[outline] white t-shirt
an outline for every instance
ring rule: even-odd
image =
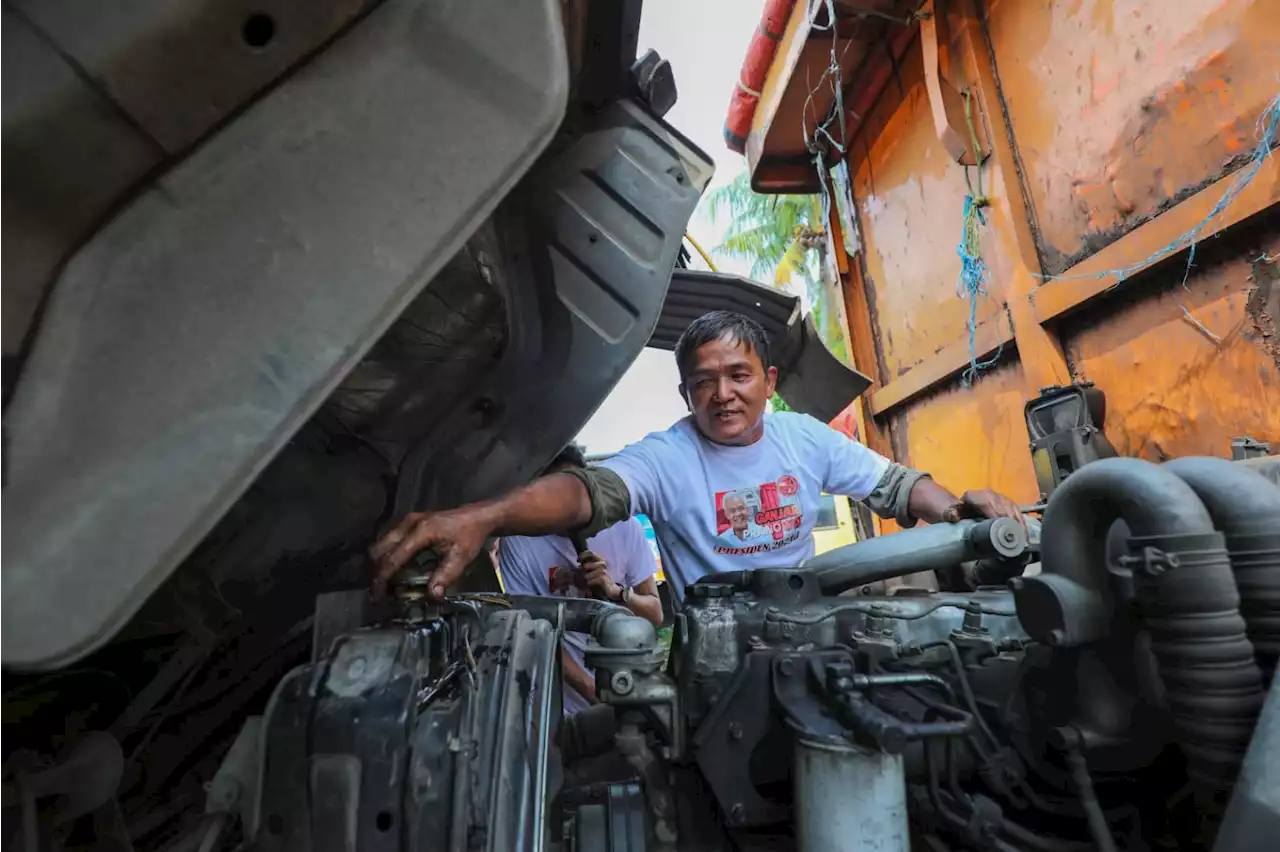
[[[538,537],[503,537],[499,544],[499,567],[505,592],[515,594],[588,598],[589,594],[583,582],[575,548],[569,538],[558,536]],[[588,548],[604,560],[615,583],[633,588],[653,576],[656,569],[656,562],[640,522],[633,518],[607,528],[585,542]],[[583,666],[587,635],[580,633],[565,632],[564,640],[566,649],[579,664]],[[571,715],[589,706],[586,700],[566,683],[563,690],[564,715]]]
[[[718,445],[701,436],[690,416],[683,419],[664,432],[650,434],[600,464],[618,474],[629,488],[633,513],[644,513],[651,518],[672,594],[683,601],[685,586],[712,572],[765,568],[793,568],[815,553],[812,533],[823,492],[863,500],[873,491],[891,462],[810,416],[791,412],[766,413],[762,438],[742,447]]]

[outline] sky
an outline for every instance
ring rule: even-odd
[[[746,168],[743,158],[724,147],[722,129],[728,106],[751,36],[760,21],[764,0],[644,0],[637,55],[652,47],[672,64],[678,93],[677,102],[665,119],[707,153],[717,165],[712,187],[726,184]],[[677,391],[678,377],[671,352],[646,349],[576,439],[590,452],[612,452],[654,431],[661,431],[686,414],[686,408]],[[702,209],[697,211],[690,224],[689,231],[707,251],[721,242],[725,222],[713,223]],[[720,269],[746,275],[746,265],[717,260]]]

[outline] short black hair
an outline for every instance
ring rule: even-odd
[[[758,356],[765,370],[771,366],[768,337],[762,326],[752,319],[742,314],[730,311],[716,310],[704,314],[692,322],[679,337],[674,350],[681,382],[685,381],[694,354],[702,345],[719,340],[744,344],[748,350]]]
[[[585,469],[587,465],[584,452],[577,444],[572,443],[563,448],[560,452],[544,469],[544,474],[556,469],[570,468]]]

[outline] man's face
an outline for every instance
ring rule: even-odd
[[[746,529],[749,521],[749,513],[746,503],[741,497],[731,496],[724,500],[723,507],[726,517],[734,530],[741,531]]]
[[[719,339],[704,344],[695,351],[685,382],[681,388],[700,432],[714,442],[729,445],[743,445],[753,443],[762,433],[764,412],[767,401],[773,394],[776,382],[776,368],[770,367],[766,372],[758,355],[741,342]]]

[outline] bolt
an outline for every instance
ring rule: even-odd
[[[634,680],[630,673],[626,671],[618,671],[612,676],[611,684],[613,691],[619,695],[625,696],[632,692],[634,685]]]
[[[1053,647],[1061,647],[1065,645],[1067,638],[1065,631],[1061,629],[1055,629],[1050,632],[1046,638],[1047,644]]]
[[[730,809],[730,818],[735,823],[741,822],[745,816],[745,808],[743,804],[739,802],[732,805]]]
[[[367,662],[364,657],[357,656],[350,661],[347,667],[347,677],[354,680],[362,677],[367,670]]]
[[[744,733],[740,724],[735,721],[728,726],[728,731],[729,735],[732,740],[742,740]]]
[[[793,660],[789,658],[784,658],[779,664],[779,673],[784,677],[789,677],[794,674],[795,664]]]

